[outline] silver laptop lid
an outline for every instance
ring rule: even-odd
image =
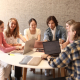
[[[28,41],[26,41],[24,48],[24,50],[23,55],[31,51],[32,51],[33,47],[34,49],[34,44],[36,39],[32,39]]]

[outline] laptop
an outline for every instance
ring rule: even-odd
[[[43,42],[41,41],[35,41],[34,48],[42,48],[43,50]]]
[[[25,54],[33,50],[35,41],[37,39],[32,39],[28,41],[27,40],[24,47],[24,51],[23,54]]]
[[[55,55],[59,55],[60,52],[61,54],[60,44],[59,46],[59,41],[50,41],[48,42],[43,42],[43,45],[45,54]]]
[[[23,53],[23,55],[31,51],[32,51],[33,47],[34,49],[34,44],[36,39],[32,39],[30,40],[25,42],[24,49],[22,50],[15,50],[10,52],[10,53],[21,54],[22,55]]]

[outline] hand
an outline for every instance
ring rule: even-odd
[[[48,59],[52,56],[48,56],[47,59]]]
[[[44,59],[48,57],[48,54],[45,54],[41,55],[41,58]]]
[[[15,46],[16,50],[19,50],[19,47],[17,46]]]
[[[13,44],[8,44],[11,46],[13,46]]]
[[[22,46],[22,49],[24,49],[24,46]]]
[[[12,44],[12,46],[21,46],[23,44]]]
[[[61,44],[65,41],[64,40],[60,38],[59,40],[59,44]]]
[[[61,46],[60,44],[61,49],[64,49],[67,45],[66,44],[62,44]]]
[[[22,46],[22,44],[17,44],[17,46]]]
[[[23,46],[15,46],[17,50],[22,50],[23,48]]]

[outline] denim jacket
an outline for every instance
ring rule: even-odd
[[[65,41],[66,41],[66,31],[64,27],[62,26],[58,26],[60,25],[56,26],[56,30],[55,37],[56,40],[60,40],[58,39],[60,38]],[[52,41],[53,37],[53,35],[50,28],[49,28],[45,31],[44,35],[44,39],[42,40]]]

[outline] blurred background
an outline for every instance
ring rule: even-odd
[[[80,20],[80,0],[0,0],[0,20],[3,20],[5,25],[5,29],[6,28],[8,21],[11,18],[16,18],[18,21],[20,29],[20,31],[22,34],[23,36],[24,32],[24,29],[29,28],[28,22],[30,18],[34,18],[36,19],[38,24],[37,23],[37,28],[40,28],[42,33],[41,34],[41,40],[43,40],[44,32],[48,27],[47,27],[46,23],[46,19],[50,16],[54,15],[57,19],[59,23],[59,25],[61,25],[65,27],[65,25],[66,21],[70,19],[74,19],[74,20],[79,22]]]

